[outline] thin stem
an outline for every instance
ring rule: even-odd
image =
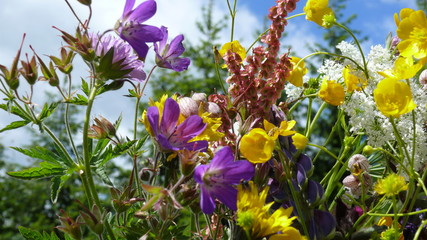
[[[311,122],[310,126],[306,133],[306,137],[309,138],[311,134],[313,129],[314,129],[314,125],[320,117],[321,114],[325,108],[326,108],[327,104],[326,102],[323,102],[321,106],[319,108],[315,116]]]
[[[312,143],[308,143],[307,145],[315,147],[323,151],[335,159],[335,160],[340,161],[340,160],[336,155],[329,151],[326,147],[317,145]],[[342,161],[341,163],[343,164]]]
[[[352,31],[343,25],[339,24],[340,23],[335,22],[335,24],[343,29],[348,33],[349,33],[354,40],[361,54],[363,62],[363,70],[365,74],[367,80],[368,78],[369,80],[369,76],[367,68],[367,63],[362,49],[360,43],[356,37],[352,32]]]
[[[69,154],[65,147],[62,143],[50,129],[50,128],[43,123],[40,124],[43,129],[44,130],[45,130],[52,139],[57,146],[67,159],[69,162],[75,164],[75,163]]]
[[[234,4],[232,9],[229,1],[230,0],[227,0],[227,3],[231,18],[231,33],[230,40],[231,38],[230,42],[232,42],[234,38],[234,30],[235,24],[236,10],[237,0],[234,0]]]
[[[69,121],[69,105],[70,104],[66,103],[64,119],[66,130],[68,137],[68,139],[71,145],[74,155],[75,155],[78,162],[81,163],[81,159],[78,152],[73,139]],[[71,94],[71,76],[72,75],[68,74],[69,83],[68,90],[68,94],[67,98],[70,98]]]
[[[69,4],[68,0],[65,0],[66,3],[72,12],[76,19],[77,19],[81,26],[85,28],[85,26],[77,14],[74,10],[70,3]]]

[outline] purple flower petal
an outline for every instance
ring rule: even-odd
[[[168,31],[167,27],[161,26],[162,36],[163,34],[163,38],[160,42],[159,40],[159,47],[158,45],[160,52],[163,52],[165,47],[167,43],[168,35]],[[155,48],[157,45],[158,44],[155,44]]]
[[[206,214],[212,214],[214,211],[215,207],[215,203],[213,198],[206,189],[202,187],[201,190],[201,197],[200,204],[202,211]]]
[[[144,42],[136,40],[138,39],[129,38],[123,35],[120,35],[121,38],[129,43],[141,59],[145,59],[149,49],[148,45]]]
[[[249,180],[254,176],[255,172],[255,168],[253,164],[245,160],[241,160],[232,163],[228,165],[226,169],[223,169],[223,174],[227,176],[224,180],[223,183],[228,184],[238,184],[243,180]]]
[[[158,108],[153,106],[154,107],[150,107],[147,109],[147,113],[146,115],[151,128],[154,135],[157,135],[158,133],[159,117],[159,113]]]
[[[128,19],[131,21],[135,21],[139,23],[144,22],[152,17],[156,13],[157,7],[156,2],[153,0],[147,0],[139,5],[128,15]],[[125,6],[126,11],[126,7],[127,3]],[[134,0],[132,1],[135,2]]]
[[[189,117],[176,128],[175,133],[178,136],[182,139],[189,141],[190,140],[198,135],[203,132],[206,127],[207,124],[203,122],[203,120],[200,116],[194,115],[193,115]]]
[[[176,146],[175,146],[170,142],[168,137],[167,137],[162,134],[158,134],[156,137],[157,142],[160,146],[162,151],[175,151],[180,150],[180,148]]]
[[[208,141],[202,140],[200,141],[196,141],[180,144],[176,146],[177,151],[178,150],[183,149],[187,149],[191,151],[196,151],[205,152],[207,149],[209,145]]]
[[[183,47],[182,41],[184,40],[184,36],[181,34],[177,36],[171,41],[171,42],[169,46],[168,53],[166,56],[168,58],[176,58],[180,56],[185,50],[184,45]]]
[[[125,19],[130,11],[131,11],[135,3],[135,0],[126,0],[125,6],[124,9],[122,16],[122,19]]]
[[[197,183],[202,184],[203,182],[203,176],[207,170],[208,169],[208,165],[200,165],[196,167],[194,171],[194,178]]]
[[[234,161],[234,156],[232,151],[230,147],[226,146],[216,152],[210,164],[210,166],[214,169],[218,169],[223,167],[226,166]]]
[[[162,132],[163,133],[168,135],[168,138],[175,130],[176,126],[180,113],[180,111],[178,103],[174,100],[170,98],[169,98],[165,100],[164,108],[162,118],[160,124],[160,128]]]
[[[126,37],[126,39],[131,39],[140,41],[145,42],[156,42],[162,40],[163,36],[162,31],[158,28],[153,26],[141,24],[131,24],[133,25],[125,26],[120,34]]]
[[[228,185],[224,185],[217,188],[215,188],[215,197],[217,198],[224,204],[229,208],[234,211],[238,210],[237,209],[237,189],[236,189],[233,187]]]
[[[191,62],[189,58],[176,58],[166,63],[170,66],[167,67],[177,72],[180,72],[188,69],[188,65],[189,66]]]

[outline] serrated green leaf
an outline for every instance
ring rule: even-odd
[[[41,233],[35,230],[21,226],[19,226],[18,229],[22,236],[27,240],[44,240],[44,239]]]
[[[28,149],[25,149],[17,147],[13,147],[11,148],[23,154],[32,158],[43,160],[51,163],[60,165],[63,167],[70,167],[74,166],[74,163],[69,161],[64,155],[58,155],[50,150],[40,146],[36,146]],[[56,152],[60,153],[60,150]]]
[[[44,231],[43,234],[43,239],[46,240],[60,240],[60,238],[54,233],[56,232],[51,232],[50,236],[47,232]]]
[[[29,123],[31,122],[27,121],[23,120],[25,121],[16,121],[11,123],[2,129],[1,128],[0,133],[6,131],[19,128],[25,126]]]
[[[38,119],[41,121],[48,117],[52,114],[59,104],[59,102],[54,102],[49,105],[46,103],[43,108],[40,114]]]
[[[106,185],[110,187],[114,187],[114,185],[108,176],[108,174],[106,172],[105,167],[101,166],[102,167],[97,167],[95,170],[95,172]]]
[[[60,166],[61,165],[54,164],[47,162],[41,162],[39,167],[35,167],[19,171],[7,172],[8,175],[13,177],[22,179],[27,180],[44,178],[48,177],[55,176],[63,175],[65,170],[65,169]]]
[[[65,182],[70,178],[71,174],[65,174],[61,176],[57,176],[53,178],[52,177],[51,183],[52,181],[51,190],[51,201],[54,203],[56,203],[60,192]]]
[[[82,78],[81,81],[82,79],[82,85],[81,83],[82,91],[87,95],[85,96],[89,96],[90,91],[88,83]]]
[[[0,104],[0,108],[15,115],[20,117],[24,120],[31,122],[31,119],[26,112],[22,111],[21,109],[15,106],[11,106],[6,104]]]
[[[80,94],[77,94],[77,96],[73,98],[68,100],[67,103],[69,103],[77,105],[87,105],[88,103],[88,99],[84,96]]]

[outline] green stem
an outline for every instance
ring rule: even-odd
[[[93,177],[91,166],[91,155],[89,151],[89,141],[88,132],[91,112],[96,95],[98,90],[98,86],[94,86],[91,90],[88,98],[88,102],[86,111],[83,129],[83,158],[85,173],[83,176],[84,178],[85,176],[87,181],[83,181],[83,183],[88,185],[84,187],[92,193],[88,196],[88,201],[91,207],[94,203],[95,204],[100,207],[102,206],[97,193]],[[114,240],[116,239],[110,225],[108,221],[105,221],[104,227],[105,226],[110,239]]]
[[[422,221],[416,232],[414,236],[414,240],[420,239],[419,238],[420,236],[422,231],[427,224],[427,220],[423,220],[425,221]]]
[[[234,38],[235,19],[236,15],[236,10],[237,0],[234,0],[234,4],[232,9],[229,1],[230,0],[227,0],[227,3],[231,18],[231,33],[230,40],[231,38],[230,42],[232,42]]]
[[[77,161],[81,164],[82,164],[81,159],[78,152],[73,139],[69,121],[69,105],[70,104],[66,103],[64,119],[66,130],[68,137],[68,139],[72,148],[73,152],[76,157]],[[72,88],[71,81],[71,74],[68,74],[69,83],[68,90],[68,97],[66,98],[70,98],[71,96],[71,86]]]
[[[311,122],[310,126],[305,135],[308,139],[309,138],[311,134],[313,129],[314,129],[314,125],[320,117],[321,114],[325,108],[326,108],[327,104],[326,102],[323,102],[321,106],[319,108],[315,116]]]
[[[52,139],[54,142],[70,163],[75,163],[69,154],[65,147],[62,143],[48,127],[43,123],[41,123],[43,130],[45,130]]]
[[[365,74],[366,79],[369,79],[369,75],[367,67],[367,63],[362,49],[360,43],[356,37],[352,32],[352,31],[343,25],[340,24],[336,22],[335,24],[343,29],[348,33],[349,33],[354,40],[361,54],[363,62],[363,70]]]
[[[326,147],[317,145],[312,143],[308,143],[307,145],[315,147],[323,151],[335,159],[335,160],[340,161],[340,160],[336,155],[329,151]],[[343,164],[342,161],[341,163]]]

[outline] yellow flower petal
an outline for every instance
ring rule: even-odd
[[[394,79],[390,78],[386,78],[378,83],[377,87],[374,91],[374,100],[377,106],[381,113],[388,117],[398,117],[413,110],[416,106],[412,98],[411,88],[405,83],[401,81]]]
[[[243,136],[240,142],[240,151],[245,158],[249,161],[253,163],[263,163],[268,161],[272,157],[272,153],[274,149],[275,145],[275,139],[274,139],[266,133],[264,129],[258,128],[254,128],[247,134]]]
[[[343,86],[337,82],[325,79],[322,83],[318,94],[321,99],[330,104],[336,106],[340,105],[344,102],[345,94]]]

